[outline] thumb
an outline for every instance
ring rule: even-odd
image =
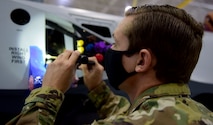
[[[83,73],[83,75],[85,75],[89,73],[87,64],[81,64],[79,67],[79,69],[81,69]]]

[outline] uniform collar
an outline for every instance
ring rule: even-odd
[[[170,83],[166,84],[163,84],[156,86],[153,87],[144,91],[139,97],[140,98],[145,96],[156,97],[170,95],[189,95],[191,94],[188,84],[180,83]]]
[[[140,95],[139,96],[133,103],[130,109],[130,112],[134,110],[142,103],[146,100],[151,98],[155,98],[165,96],[189,96],[191,94],[188,84],[182,83],[170,83],[166,84],[162,84],[157,86],[155,86],[146,90]]]

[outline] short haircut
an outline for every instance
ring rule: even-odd
[[[134,53],[139,52],[142,48],[150,49],[153,54],[157,59],[157,63],[154,68],[156,72],[156,77],[161,81],[165,83],[171,82],[182,83],[188,83],[191,75],[198,61],[200,53],[202,46],[203,28],[202,24],[197,22],[193,17],[188,14],[182,9],[177,8],[169,5],[146,5],[138,7],[133,7],[126,12],[124,16],[134,16],[134,19],[131,25],[126,34],[129,40],[129,46],[128,51]]]

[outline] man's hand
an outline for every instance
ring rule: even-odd
[[[82,64],[79,66],[80,70],[81,68],[83,72],[83,76],[84,82],[88,89],[91,90],[97,87],[102,81],[103,73],[104,69],[102,65],[98,63],[97,59],[95,58],[97,57],[89,57],[89,59],[88,57],[89,61],[93,61],[95,63],[94,65]]]
[[[75,72],[77,67],[76,66],[76,62],[79,56],[80,56],[80,52],[78,51],[65,50],[65,51],[56,58],[56,60],[48,65],[46,72],[44,76],[42,86],[47,86],[56,89],[63,91],[61,92],[66,92],[69,88],[75,76]]]

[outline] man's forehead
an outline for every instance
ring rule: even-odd
[[[132,22],[134,18],[133,16],[126,16],[128,17],[124,17],[123,19],[119,24],[115,31],[115,32],[120,31],[122,31],[126,36],[128,31],[129,31],[132,26]]]

